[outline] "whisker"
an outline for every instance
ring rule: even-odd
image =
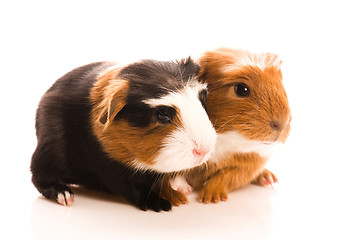
[[[149,195],[152,191],[154,191],[155,188],[158,183],[159,179],[160,180],[162,176],[162,174],[157,174],[156,180],[154,181],[150,189]]]
[[[219,127],[217,127],[219,128],[215,130],[220,130],[227,124],[241,115],[241,113],[240,113],[236,115],[235,115],[229,119],[229,120],[224,123]]]

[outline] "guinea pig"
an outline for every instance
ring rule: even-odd
[[[148,60],[136,62],[123,67],[111,62],[97,62],[74,69],[56,81],[41,99],[36,116],[36,128],[38,144],[31,161],[32,182],[42,195],[49,199],[53,199],[65,206],[71,206],[75,200],[69,185],[74,184],[109,192],[120,196],[143,210],[151,209],[156,211],[172,209],[170,203],[159,195],[154,186],[165,173],[196,167],[208,160],[215,146],[216,133],[204,109],[207,92],[207,86],[196,78],[200,67],[189,58],[184,60],[175,62]]]
[[[180,192],[167,198],[172,202],[184,203],[185,194],[189,193],[194,187],[201,189],[199,201],[204,203],[224,201],[228,199],[228,192],[251,183],[267,186],[271,186],[278,181],[275,175],[263,167],[271,155],[275,146],[279,143],[284,143],[289,135],[291,116],[287,95],[282,82],[281,61],[277,55],[269,53],[257,54],[242,50],[222,48],[217,50],[206,52],[199,60],[200,67],[199,78],[207,83],[209,92],[206,102],[207,113],[217,132],[217,139],[216,148],[206,166],[201,166],[191,170],[185,174],[181,174],[170,179],[170,184],[172,188]]]

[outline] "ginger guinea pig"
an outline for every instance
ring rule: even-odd
[[[32,182],[46,198],[57,200],[62,205],[71,206],[75,198],[68,184],[76,184],[105,191],[121,196],[143,210],[151,209],[157,211],[171,209],[171,205],[154,190],[154,186],[164,173],[172,172],[195,167],[208,160],[215,145],[216,133],[204,109],[207,90],[206,84],[199,82],[196,76],[200,67],[190,59],[176,62],[145,60],[122,67],[110,62],[97,62],[74,69],[56,81],[41,99],[36,116],[36,128],[38,144],[31,161]]]
[[[204,203],[224,201],[228,198],[228,192],[251,183],[267,186],[272,186],[273,183],[278,181],[274,174],[263,167],[270,157],[275,145],[286,141],[290,130],[291,115],[287,96],[282,82],[281,61],[278,56],[270,53],[260,54],[254,54],[247,51],[223,48],[213,51],[207,52],[198,60],[201,67],[199,77],[208,84],[209,95],[206,102],[207,112],[217,132],[217,139],[216,148],[206,166],[197,167],[184,175],[180,175],[170,180],[172,188],[186,194],[194,187],[201,188],[199,201]],[[169,198],[171,202],[184,201],[184,196],[177,194],[172,194],[175,199]]]

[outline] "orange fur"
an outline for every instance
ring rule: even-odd
[[[282,90],[281,73],[277,74],[273,69],[269,69],[262,71],[254,67],[246,66],[221,77],[226,80],[222,83],[217,82],[213,83],[209,73],[207,74],[207,78],[209,89],[209,94],[207,100],[207,112],[216,129],[220,133],[235,129],[250,140],[263,141],[274,141],[284,137],[285,133],[276,132],[269,128],[270,121],[276,119],[282,124],[282,128],[288,124],[290,112],[288,106],[287,96]],[[247,84],[251,88],[252,93],[249,97],[241,99],[234,94],[234,83],[240,81]],[[268,95],[278,96],[273,99],[276,101],[268,102]]]
[[[155,185],[155,186],[161,197],[167,200],[174,206],[179,206],[179,205],[188,203],[188,199],[187,198],[184,194],[173,189],[170,184],[170,179],[175,175],[167,173],[169,174],[164,174],[160,181]]]
[[[200,201],[205,203],[214,202],[225,201],[228,197],[227,193],[234,190],[239,187],[244,186],[248,184],[257,177],[263,167],[265,163],[265,159],[264,159],[255,153],[249,153],[247,154],[235,154],[226,159],[222,160],[219,164],[210,164],[210,167],[208,169],[204,168],[202,170],[202,181],[205,181],[205,184],[201,190],[199,198]],[[195,178],[198,180],[200,175],[198,172],[197,176],[189,176],[190,181]]]
[[[281,62],[275,54],[253,54],[246,51],[227,49],[220,49],[215,51],[205,53],[200,62],[201,67],[200,76],[208,84],[209,92],[206,105],[208,114],[218,133],[223,133],[228,131],[235,130],[247,139],[256,141],[285,142],[290,130],[290,111],[287,96],[282,83],[282,74],[280,68]],[[246,185],[252,182],[260,183],[259,179],[264,170],[264,165],[268,159],[256,153],[238,154],[228,156],[217,163],[209,162],[207,168],[193,170],[197,173],[189,175],[190,181],[197,185],[203,185],[199,200],[205,203],[226,200],[228,192]],[[249,97],[243,98],[237,97],[234,91],[234,87],[237,82],[242,82],[248,85],[251,93]],[[274,131],[269,127],[272,120],[277,120],[280,124],[280,131]]]

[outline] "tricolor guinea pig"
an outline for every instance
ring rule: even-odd
[[[68,185],[75,184],[106,191],[123,197],[131,203],[144,210],[151,209],[157,211],[171,209],[171,205],[154,190],[154,186],[164,173],[178,171],[198,166],[208,160],[215,145],[216,134],[204,108],[207,92],[207,86],[196,78],[200,67],[189,58],[178,62],[143,60],[123,67],[109,62],[97,62],[74,69],[56,81],[41,99],[36,116],[36,128],[38,144],[31,161],[32,182],[46,198],[57,200],[61,205],[72,206],[75,197]]]
[[[263,167],[270,157],[275,145],[285,142],[289,134],[291,117],[287,95],[282,82],[281,61],[277,55],[268,53],[260,54],[254,54],[247,51],[223,48],[213,51],[207,52],[199,59],[200,67],[199,78],[207,83],[209,92],[206,103],[207,112],[217,132],[217,141],[215,150],[206,166],[198,167],[184,175],[180,175],[170,180],[171,186],[182,193],[187,193],[194,187],[201,188],[199,201],[204,203],[224,201],[228,198],[228,192],[251,183],[258,184],[264,186],[269,186],[278,181],[274,174]],[[169,198],[171,202],[177,202],[177,199]],[[174,196],[183,199],[179,194]]]

